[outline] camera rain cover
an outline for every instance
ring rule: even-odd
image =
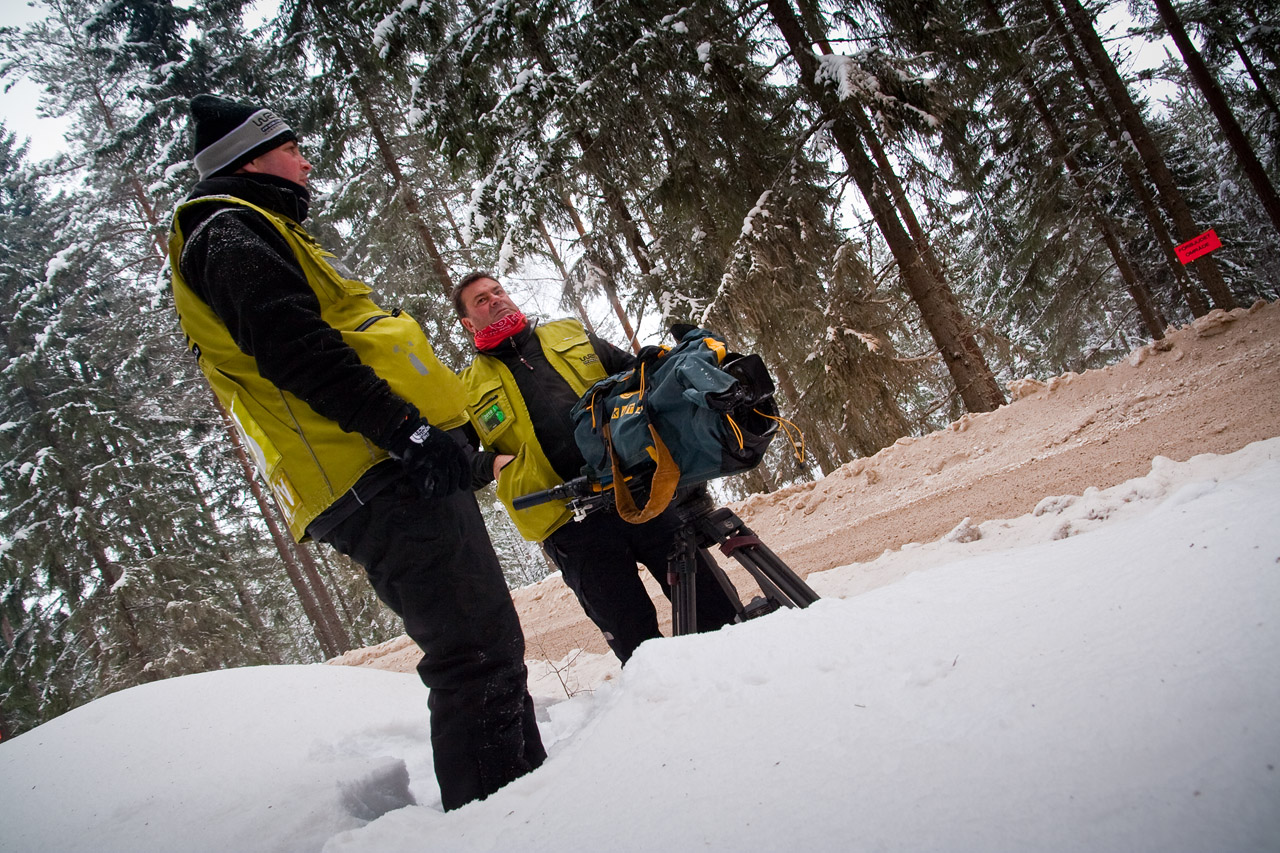
[[[760,462],[777,428],[772,380],[758,356],[741,356],[728,352],[724,340],[703,328],[675,327],[679,343],[673,348],[645,347],[639,354],[636,366],[596,382],[573,408],[575,439],[585,459],[584,474],[605,484],[621,476],[631,487],[615,490],[619,511],[623,518],[638,523],[661,513],[678,486],[688,486],[751,469]],[[650,491],[645,509],[630,513],[631,491]]]

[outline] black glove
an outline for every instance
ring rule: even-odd
[[[469,461],[457,441],[447,432],[431,425],[420,417],[407,419],[391,434],[387,448],[392,457],[401,463],[410,478],[425,497],[442,498],[471,484],[471,469]]]

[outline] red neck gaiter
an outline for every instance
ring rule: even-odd
[[[491,350],[503,341],[525,329],[527,325],[527,317],[519,311],[507,315],[475,333],[474,340],[477,350]]]

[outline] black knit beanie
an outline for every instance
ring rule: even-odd
[[[261,107],[245,104],[208,94],[200,94],[190,100],[190,109],[194,140],[194,162],[201,179],[234,173],[242,165],[275,148],[298,138],[293,130],[274,113]]]

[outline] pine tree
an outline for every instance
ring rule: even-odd
[[[1169,0],[1153,0],[1167,30],[1177,46],[1196,84],[1209,106],[1239,163],[1239,167],[1252,185],[1276,232],[1280,235],[1280,197],[1261,163],[1255,153],[1252,144],[1241,127],[1214,74],[1204,61],[1188,34],[1180,16]]]
[[[770,0],[766,7],[785,40],[790,57],[799,69],[800,88],[831,117],[831,132],[890,249],[898,263],[905,287],[920,311],[965,404],[969,411],[989,411],[1004,402],[1002,393],[974,337],[972,327],[947,283],[937,277],[938,269],[904,227],[895,204],[866,148],[865,127],[858,119],[857,108],[842,105],[841,89],[848,86],[849,59],[820,62],[788,0]]]

